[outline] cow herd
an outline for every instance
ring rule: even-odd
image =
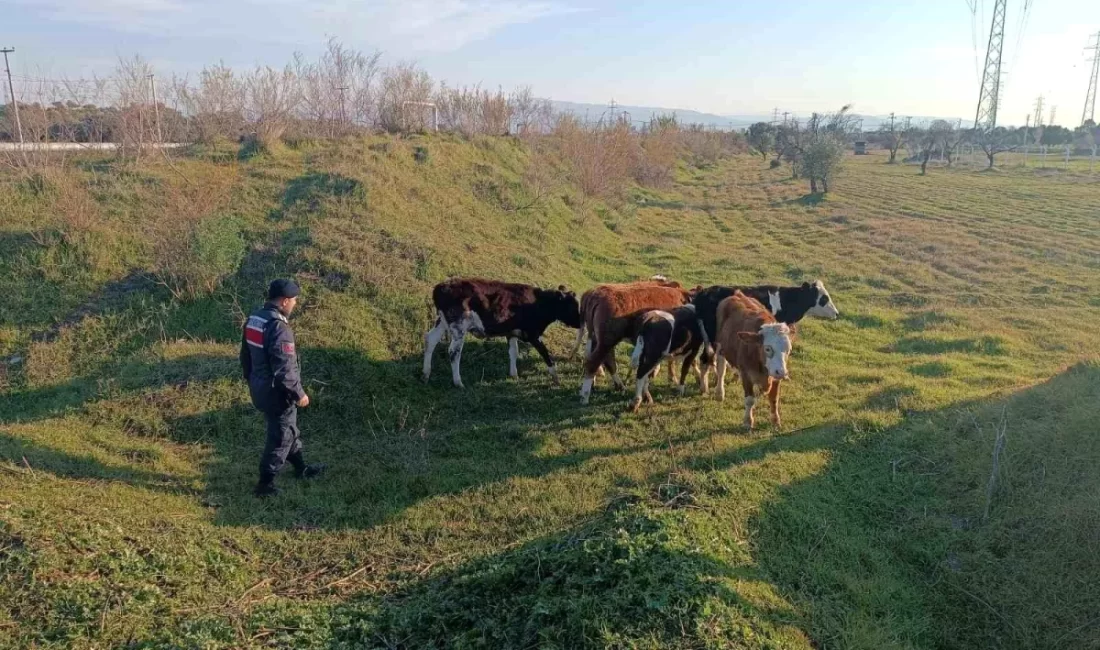
[[[588,334],[580,401],[587,405],[596,377],[606,369],[617,388],[625,387],[617,372],[614,349],[623,340],[635,343],[630,364],[635,369],[636,389],[631,408],[637,411],[643,400],[653,403],[648,386],[663,362],[668,362],[670,379],[677,382],[682,396],[688,371],[694,369],[702,393],[707,394],[709,370],[717,371],[717,398],[724,399],[726,369],[732,366],[741,378],[745,403],[745,426],[752,429],[756,391],[768,396],[773,422],[780,424],[778,403],[780,382],[789,377],[788,359],[793,347],[791,326],[807,315],[835,320],[840,313],[820,280],[792,287],[764,286],[716,286],[688,289],[660,275],[630,283],[598,285],[580,297],[563,286],[553,289],[474,278],[456,278],[437,284],[432,293],[436,321],[425,337],[423,379],[429,380],[434,350],[446,335],[450,339],[448,351],[454,385],[462,389],[461,358],[466,335],[509,338],[509,375],[517,377],[518,342],[529,343],[542,357],[556,386],[559,382],[555,361],[540,338],[554,321],[579,330],[571,357],[576,355]],[[682,359],[678,381],[674,376],[673,359]]]

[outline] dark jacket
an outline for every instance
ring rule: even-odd
[[[250,315],[243,328],[240,358],[244,377],[249,384],[252,401],[256,408],[265,411],[280,411],[301,400],[305,395],[302,385],[294,337],[286,318],[273,304],[268,303]]]

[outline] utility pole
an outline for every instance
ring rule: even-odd
[[[889,116],[890,118],[890,132],[894,134],[895,128],[895,113],[891,112]]]
[[[1093,35],[1095,39],[1095,44],[1090,48],[1093,50],[1092,67],[1087,94],[1081,120],[1082,125],[1089,120],[1095,121],[1096,96],[1100,82],[1100,31]]]
[[[990,133],[996,127],[998,106],[1000,98],[1001,66],[1004,37],[1004,29],[1007,0],[995,0],[985,61],[974,128],[981,133]]]
[[[773,117],[772,124],[776,124],[778,122],[778,118],[779,112],[778,107],[773,108]]]
[[[20,145],[24,145],[24,141],[19,112],[18,102],[15,96],[14,91],[11,74],[10,67],[8,60],[8,54],[16,52],[14,48],[4,48],[0,50],[4,54],[5,66],[8,82],[11,104],[14,110],[15,119]]]
[[[1029,151],[1030,137],[1030,127],[1031,115],[1027,114],[1025,121],[1024,148],[1024,156],[1023,163],[1026,168],[1027,165],[1027,160]]]
[[[783,115],[783,124],[786,125],[788,121],[788,116],[790,113],[784,110]]]
[[[614,99],[612,98],[609,105],[611,120],[609,120],[609,126],[614,118],[615,113],[617,105]]]
[[[154,113],[155,125],[156,127],[157,143],[163,143],[162,136],[161,126],[159,118],[159,109],[157,101],[156,92],[155,77],[152,73],[146,76],[150,83]]]
[[[1041,126],[1043,122],[1042,123],[1044,100],[1044,98],[1041,94],[1036,101],[1036,105],[1034,118],[1034,122],[1037,127]]]

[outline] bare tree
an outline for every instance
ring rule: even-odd
[[[294,65],[301,89],[301,100],[298,112],[300,117],[310,125],[313,134],[333,137],[344,133],[354,127],[374,127],[377,119],[376,100],[376,82],[381,54],[377,52],[367,55],[344,46],[334,38],[328,41],[326,51],[317,62],[307,62],[301,54],[296,54]]]
[[[552,126],[553,110],[549,100],[536,98],[528,85],[516,89],[509,95],[508,100],[511,110],[512,119],[515,125],[515,132],[520,136],[536,133],[546,133]]]
[[[430,122],[430,108],[423,105],[432,101],[434,82],[426,72],[412,63],[400,63],[383,71],[381,78],[379,113],[380,126],[387,131],[425,130]]]
[[[118,111],[117,122],[113,130],[120,154],[124,157],[138,157],[148,150],[147,143],[155,142],[151,90],[148,79],[153,73],[153,69],[140,55],[129,58],[120,58],[114,74],[115,105]]]
[[[258,144],[265,147],[271,147],[279,141],[290,126],[296,109],[300,101],[300,93],[295,72],[289,65],[281,70],[266,66],[259,66],[244,79],[245,97],[245,116],[256,137]]]
[[[940,140],[939,133],[930,125],[925,127],[917,126],[913,126],[908,130],[907,135],[913,145],[916,149],[921,163],[920,167],[922,176],[926,174],[927,164]]]
[[[941,120],[936,123],[943,122],[938,131],[940,138],[940,147],[946,159],[947,166],[950,167],[954,164],[959,148],[966,138],[966,132],[957,125]]]
[[[244,107],[247,95],[244,81],[230,68],[223,63],[203,68],[196,86],[190,86],[186,79],[176,79],[173,85],[182,108],[188,115],[194,127],[196,141],[207,144],[214,143],[219,138],[231,138],[238,134],[244,123]]]
[[[894,121],[892,113],[890,124],[884,122],[880,126],[879,131],[882,143],[889,152],[888,164],[895,164],[898,150],[905,144],[906,132],[900,125]]]
[[[997,127],[989,131],[978,132],[973,135],[974,142],[982,149],[988,160],[988,170],[994,167],[995,156],[1000,153],[1016,150],[1020,145],[1016,138],[1016,134],[1003,127]]]

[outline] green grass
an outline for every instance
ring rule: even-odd
[[[0,647],[957,648],[1100,648],[1100,476],[1094,469],[1100,454],[1100,346],[1095,337],[1100,275],[1096,176],[1011,167],[994,174],[882,164],[881,156],[854,157],[825,200],[804,201],[805,187],[746,155],[704,170],[681,167],[675,185],[575,219],[576,192],[566,185],[532,208],[522,180],[528,153],[513,140],[440,138],[378,138],[282,150],[244,160],[195,158],[134,169],[98,160],[32,185],[7,176],[0,197],[0,542]],[[825,281],[844,315],[839,322],[803,322],[783,398],[784,427],[742,431],[740,399],[675,398],[664,377],[656,381],[656,406],[625,414],[628,396],[599,383],[589,408],[578,405],[579,368],[564,362],[562,388],[553,388],[535,353],[523,352],[520,381],[509,380],[504,342],[468,342],[462,365],[467,391],[453,390],[443,354],[428,385],[417,379],[431,284],[460,273],[583,288],[657,273],[693,284]],[[308,459],[329,463],[330,474],[308,485],[283,476],[280,498],[259,503],[250,496],[264,432],[235,368],[239,321],[273,276],[293,273],[304,286],[301,312],[293,319],[312,406],[300,415]],[[243,262],[215,293],[181,302],[150,278],[160,255],[148,235],[196,205],[198,218],[235,220],[248,247]],[[994,438],[1002,426],[1008,441],[985,517]],[[563,355],[574,333],[555,326],[548,345]]]

